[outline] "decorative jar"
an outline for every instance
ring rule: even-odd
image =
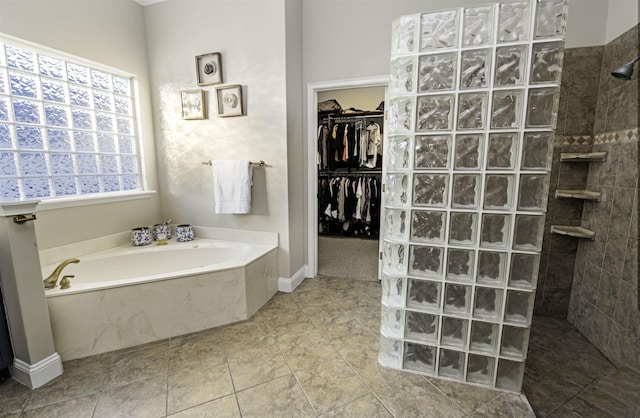
[[[190,224],[181,224],[176,226],[176,240],[179,242],[185,242],[193,240],[195,236],[193,226]]]
[[[139,227],[131,229],[131,239],[132,245],[137,246],[141,246],[148,245],[152,242],[151,235],[151,230],[147,227]]]
[[[171,228],[170,224],[164,223],[162,224],[155,224],[153,227],[153,240],[158,240],[158,236],[162,236],[163,233],[164,235],[164,239],[170,239],[171,237]]]

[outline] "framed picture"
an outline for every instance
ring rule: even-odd
[[[222,117],[233,116],[239,116],[243,115],[242,86],[240,85],[228,85],[226,86],[216,87],[218,116]]]
[[[183,119],[193,120],[198,119],[205,119],[205,115],[204,90],[186,90],[181,92],[182,114]]]
[[[216,52],[197,56],[196,57],[197,85],[202,86],[223,83],[222,70],[221,54]]]

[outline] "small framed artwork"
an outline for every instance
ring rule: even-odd
[[[186,90],[181,92],[182,114],[182,118],[188,120],[205,119],[205,111],[204,90]]]
[[[242,85],[225,85],[227,86],[216,87],[218,116],[222,117],[235,116],[243,116]]]
[[[221,54],[216,52],[197,56],[196,57],[197,85],[202,86],[223,83],[222,70]]]

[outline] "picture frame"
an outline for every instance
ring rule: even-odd
[[[192,120],[205,119],[206,115],[206,111],[204,90],[184,90],[180,92],[181,96],[182,118],[186,120]]]
[[[217,115],[220,117],[239,116],[243,116],[243,109],[242,86],[238,84],[234,85],[228,85],[216,87],[217,109]]]
[[[223,82],[222,64],[221,53],[217,52],[195,56],[196,66],[197,84],[200,86],[219,84]]]

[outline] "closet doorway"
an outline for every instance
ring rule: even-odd
[[[384,139],[384,107],[388,77],[379,77],[310,84],[308,90],[309,164],[308,177],[309,181],[308,254],[309,267],[308,278],[318,275],[358,280],[375,281],[379,280],[380,223],[382,208],[381,200]],[[323,126],[325,141],[323,149]]]

